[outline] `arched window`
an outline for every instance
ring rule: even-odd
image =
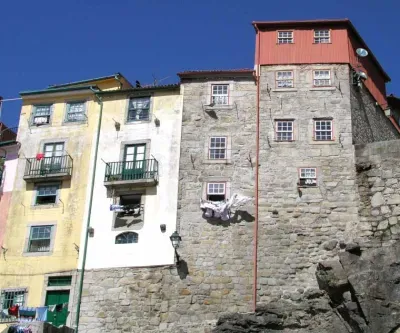
[[[122,233],[116,236],[115,240],[115,244],[123,244],[134,243],[138,243],[138,234],[133,232],[124,232],[126,233]]]

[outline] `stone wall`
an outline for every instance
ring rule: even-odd
[[[358,190],[360,197],[359,216],[360,214],[360,227],[357,240],[363,247],[377,247],[395,242],[400,239],[400,140],[396,140],[356,146],[357,180]]]
[[[350,106],[349,67],[345,65],[304,65],[300,66],[262,66],[261,89],[260,181],[259,215],[260,213],[258,278],[259,302],[264,303],[276,300],[282,297],[297,300],[309,288],[316,288],[315,269],[318,262],[335,256],[339,248],[338,244],[350,236],[353,225],[357,224],[357,199],[355,181],[354,152],[352,144]],[[334,132],[333,141],[313,141],[313,118],[332,117]],[[294,142],[275,142],[274,125],[275,119],[294,119]],[[317,167],[317,187],[298,188],[298,171],[300,167]],[[313,88],[312,70],[320,68],[330,68],[333,87]],[[294,70],[294,89],[275,89],[275,76],[277,70]]]
[[[387,117],[382,109],[378,105],[364,85],[360,87],[351,85],[351,114],[352,120],[353,144],[359,144],[375,142],[398,139],[400,138],[400,134]]]

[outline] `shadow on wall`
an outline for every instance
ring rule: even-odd
[[[234,214],[229,220],[225,221],[221,220],[222,219],[212,217],[210,218],[205,216],[205,211],[203,211],[203,216],[202,214],[203,219],[207,220],[207,222],[213,225],[221,226],[223,227],[227,227],[233,224],[239,223],[243,221],[248,222],[253,222],[255,219],[255,217],[246,211],[240,210],[236,210]]]
[[[186,279],[186,278],[189,274],[189,271],[187,263],[185,260],[180,259],[179,264],[177,264],[176,269],[177,267],[177,272],[181,280]]]

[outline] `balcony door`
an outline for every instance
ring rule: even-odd
[[[54,173],[59,172],[61,171],[62,165],[62,161],[64,153],[64,144],[63,142],[59,143],[49,143],[44,145],[44,152],[43,167],[46,171]]]
[[[132,145],[126,145],[124,151],[123,176],[123,180],[128,180],[141,179],[145,178],[146,161],[145,160],[146,144],[134,144]]]

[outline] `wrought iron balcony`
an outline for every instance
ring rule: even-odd
[[[115,186],[132,185],[134,184],[140,186],[155,186],[158,182],[158,161],[155,159],[146,159],[148,160],[132,161],[128,161],[112,162],[106,163],[105,176],[104,182],[105,186]]]
[[[63,155],[65,156],[43,157],[38,156],[35,158],[28,158],[26,162],[26,166],[25,170],[24,179],[28,182],[33,182],[53,180],[61,180],[70,179],[72,174],[73,164],[73,160],[70,155]]]

